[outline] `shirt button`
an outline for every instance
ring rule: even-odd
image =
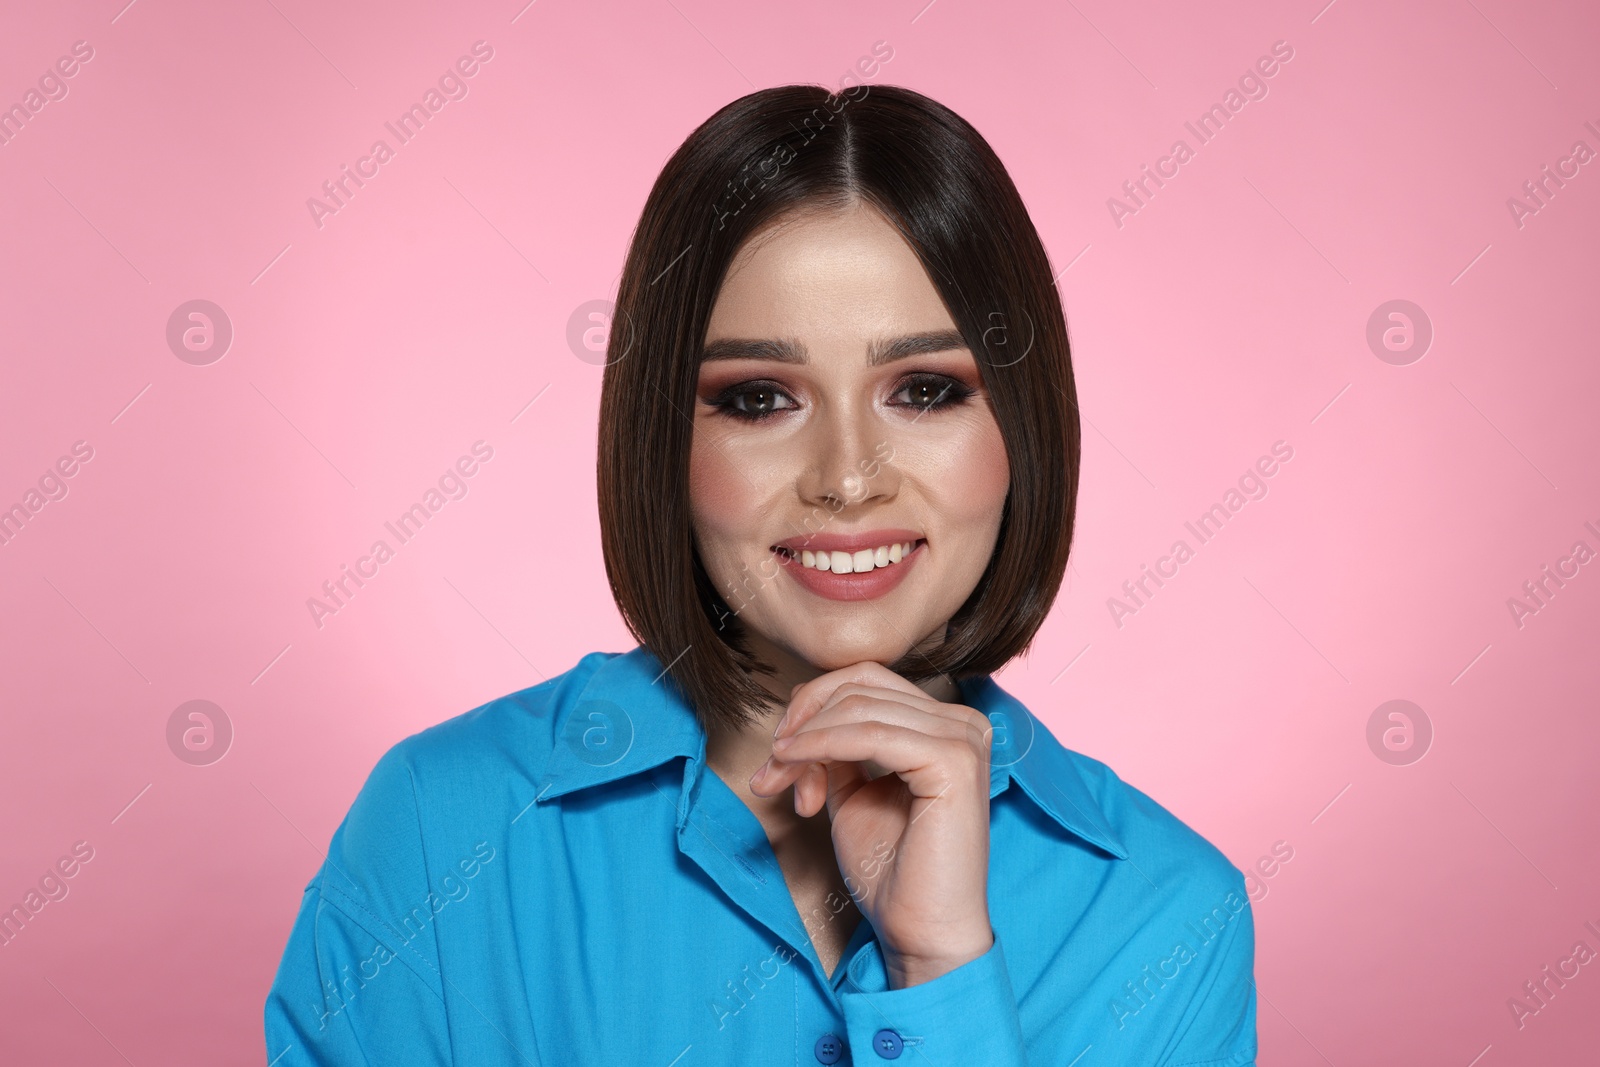
[[[899,1057],[903,1048],[903,1042],[901,1037],[895,1030],[886,1028],[878,1031],[873,1037],[873,1045],[879,1056],[886,1059],[895,1059]]]
[[[827,1033],[818,1038],[814,1047],[814,1053],[817,1060],[824,1064],[833,1064],[838,1062],[843,1054],[844,1042],[837,1034]]]

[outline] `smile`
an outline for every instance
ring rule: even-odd
[[[925,555],[926,539],[892,541],[876,547],[852,550],[819,550],[774,546],[773,550],[784,570],[808,591],[826,599],[848,601],[874,599],[886,595],[903,581],[917,561]]]
[[[855,551],[814,551],[805,548],[799,551],[782,546],[777,546],[774,550],[794,561],[797,554],[802,567],[835,574],[863,573],[897,564],[924,541],[919,540],[906,542],[895,542],[874,548]]]

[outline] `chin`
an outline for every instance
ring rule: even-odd
[[[824,672],[845,668],[861,662],[872,661],[887,666],[905,655],[910,647],[899,640],[889,643],[874,638],[857,642],[845,640],[831,640],[819,643],[804,642],[789,644],[792,654],[819,671]]]

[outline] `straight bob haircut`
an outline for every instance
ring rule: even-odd
[[[749,650],[734,590],[715,590],[700,560],[691,525],[689,466],[698,373],[713,306],[730,263],[747,239],[772,224],[867,203],[890,221],[918,257],[979,366],[1008,455],[1010,482],[994,553],[972,593],[949,621],[942,645],[924,652],[914,648],[888,668],[916,683],[946,674],[958,680],[991,673],[1029,648],[1063,581],[1073,531],[1081,433],[1066,323],[1048,257],[1017,190],[993,149],[971,125],[950,109],[904,86],[858,85],[837,94],[811,85],[787,85],[750,93],[721,108],[690,135],[667,162],[649,194],[626,257],[607,346],[600,405],[597,488],[603,554],[610,587],[626,624],[641,645],[658,659],[704,726],[744,727],[780,703],[753,676],[773,672]],[[806,525],[814,532],[831,518],[820,507]],[[774,573],[749,577],[757,593]]]

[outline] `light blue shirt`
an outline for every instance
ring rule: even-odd
[[[988,897],[994,944],[985,954],[925,983],[892,990],[870,921],[861,917],[832,977],[827,976],[759,820],[705,763],[706,735],[691,709],[666,683],[660,661],[638,647],[627,653],[590,653],[565,673],[401,740],[380,759],[331,841],[327,859],[307,886],[265,1007],[266,1058],[274,1067],[451,1064],[467,1067],[690,1067],[833,1063],[876,1066],[897,1059],[912,1067],[1149,1067],[1240,1067],[1257,1055],[1253,918],[1242,873],[1202,837],[1101,763],[1067,749],[991,676],[961,682],[962,700],[993,722]],[[808,919],[812,931],[831,921],[839,902]]]

